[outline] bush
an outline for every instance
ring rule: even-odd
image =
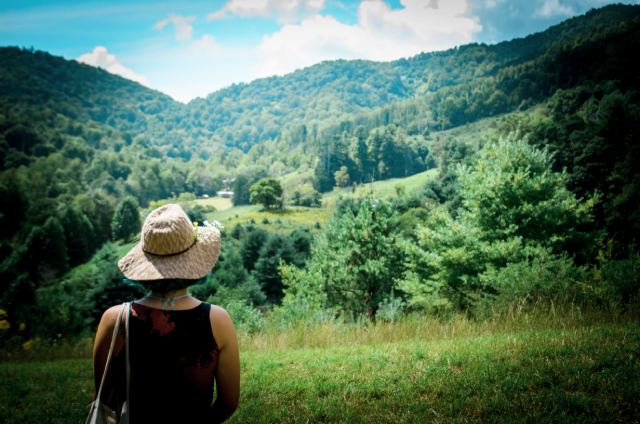
[[[479,279],[496,290],[496,294],[483,297],[481,303],[483,308],[489,306],[499,309],[513,303],[514,301],[526,304],[532,304],[540,302],[550,302],[567,304],[572,302],[586,303],[594,300],[595,293],[586,268],[576,266],[571,259],[564,255],[553,254],[550,249],[539,247],[527,247],[521,260],[507,264],[502,267],[489,266],[487,270],[480,275]]]
[[[599,283],[605,287],[608,293],[608,298],[621,303],[625,305],[634,300],[637,300],[640,293],[640,253],[632,251],[627,259],[605,259],[602,254],[599,257],[600,266],[596,268],[595,273],[596,283]]]
[[[315,273],[302,270],[293,265],[287,265],[281,261],[279,270],[284,288],[284,296],[282,300],[282,305],[274,308],[269,316],[269,320],[274,323],[278,329],[283,330],[302,324],[306,325],[325,322],[334,318],[336,313],[335,309],[326,307],[326,296],[319,283],[319,276]]]
[[[231,317],[236,328],[251,333],[259,332],[263,326],[263,318],[261,313],[256,309],[244,301],[236,299],[232,299],[222,305],[227,311]],[[216,299],[212,297],[206,300],[210,303],[215,303]]]
[[[389,322],[394,322],[401,318],[404,314],[406,304],[400,297],[396,297],[392,294],[386,298],[379,304],[378,309],[376,313],[376,319],[379,320]]]

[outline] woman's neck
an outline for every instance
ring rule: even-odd
[[[182,289],[167,291],[153,290],[140,300],[139,303],[146,304],[147,306],[158,307],[169,310],[176,310],[176,304],[184,305],[188,305],[190,300],[189,299],[193,300],[188,292],[186,288]]]
[[[158,290],[151,290],[147,297],[163,299],[174,299],[180,297],[185,297],[189,295],[187,288],[182,288],[184,289],[180,289],[163,292]]]

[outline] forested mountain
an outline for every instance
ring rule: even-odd
[[[62,59],[39,51],[23,50],[16,48],[1,48],[0,53],[0,127],[4,135],[2,146],[2,168],[9,168],[29,162],[23,155],[44,156],[76,142],[81,150],[85,144],[99,150],[116,147],[118,143],[130,144],[133,136],[153,130],[153,125],[162,120],[152,118],[160,112],[177,111],[178,104],[166,95],[143,87],[136,83],[116,76],[97,68]]]
[[[552,152],[554,170],[567,170],[568,188],[581,199],[590,199],[594,205],[590,230],[599,241],[615,240],[622,255],[639,240],[640,183],[638,137],[640,125],[640,81],[634,59],[640,48],[640,6],[613,5],[570,19],[541,33],[495,45],[474,44],[385,63],[340,60],[323,63],[285,75],[232,86],[183,105],[158,92],[98,69],[37,51],[0,47],[0,253],[5,258],[0,265],[0,296],[33,303],[34,287],[54,280],[71,267],[84,262],[105,242],[116,237],[112,227],[113,217],[122,207],[122,199],[147,207],[150,201],[185,192],[204,194],[224,188],[224,179],[235,178],[235,192],[247,194],[237,201],[248,201],[248,186],[263,176],[279,177],[290,171],[312,176],[303,184],[317,200],[318,191],[381,179],[406,176],[439,165],[440,178],[422,193],[441,204],[456,205],[456,178],[449,164],[462,160],[472,150],[461,143],[443,144],[437,133],[486,117],[519,111],[508,125],[529,137],[529,143]]]
[[[288,130],[300,133],[299,125],[304,125],[306,134],[315,135],[319,127],[340,122],[351,115],[381,107],[404,99],[421,98],[428,93],[435,93],[446,87],[459,86],[468,89],[470,85],[478,85],[478,79],[496,76],[508,69],[510,73],[520,74],[518,67],[535,59],[560,45],[580,44],[589,38],[639,19],[640,11],[639,7],[618,5],[606,7],[566,21],[543,32],[495,45],[472,44],[439,52],[421,54],[411,58],[384,63],[358,60],[326,62],[300,70],[286,76],[261,79],[248,84],[238,84],[212,94],[205,99],[194,100],[187,106],[184,124],[210,133],[213,138],[246,150],[256,142],[275,138]],[[530,102],[549,95],[549,91],[533,87],[544,94],[530,98]],[[448,125],[457,125],[461,122],[454,120]],[[499,109],[491,112],[503,111],[500,104],[495,106]],[[503,100],[497,94],[495,104]],[[546,88],[547,80],[538,83]]]
[[[551,95],[555,85],[565,86],[576,82],[556,79],[581,77],[570,69],[552,71],[553,80],[546,74],[558,56],[573,48],[612,33],[633,32],[633,24],[640,16],[640,7],[616,5],[592,11],[583,16],[570,19],[543,32],[495,45],[471,44],[441,52],[427,53],[391,62],[351,61],[328,61],[279,77],[264,78],[247,84],[236,84],[183,106],[162,94],[95,68],[57,58],[43,52],[4,48],[0,49],[0,100],[4,117],[3,129],[23,118],[30,115],[29,124],[42,124],[59,132],[78,135],[78,128],[72,127],[75,120],[94,130],[82,136],[91,142],[114,135],[110,130],[115,130],[128,142],[137,135],[147,134],[147,145],[159,146],[162,153],[189,159],[191,155],[180,148],[185,144],[191,152],[210,151],[216,143],[239,147],[246,152],[257,142],[276,139],[285,132],[315,136],[319,128],[338,123],[351,116],[408,99],[424,100],[426,93],[442,93],[428,100],[433,120],[443,127],[454,126],[477,118],[480,114],[474,111],[456,115],[454,111],[461,90],[477,91],[481,85],[493,96],[490,108],[481,114],[499,113],[514,107],[522,107]],[[10,136],[9,147],[16,148],[25,143],[32,149],[44,143],[35,153],[45,154],[55,142],[29,138],[29,134]],[[454,98],[441,104],[441,100],[451,97],[447,87],[453,87]],[[4,167],[13,167],[21,160],[14,157]],[[518,99],[505,99],[502,95],[512,96],[517,89]],[[502,81],[495,88],[492,77]],[[540,74],[547,79],[539,81]],[[581,65],[572,60],[571,65]]]

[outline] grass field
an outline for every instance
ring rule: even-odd
[[[391,179],[357,186],[354,191],[353,187],[345,188],[336,188],[330,192],[323,194],[322,201],[322,207],[318,208],[296,207],[288,206],[285,210],[279,211],[263,210],[261,205],[246,205],[233,207],[228,199],[211,198],[207,199],[199,199],[195,202],[205,205],[215,205],[217,210],[207,215],[207,219],[215,219],[230,229],[237,224],[254,223],[259,226],[267,228],[271,231],[280,232],[290,231],[298,226],[312,227],[318,224],[322,225],[329,217],[337,202],[341,199],[353,197],[362,197],[372,194],[376,197],[385,199],[395,196],[397,187],[403,187],[406,193],[410,193],[422,187],[430,179],[435,177],[437,171],[432,169],[427,171],[404,178]],[[289,175],[287,180],[296,180],[296,176]]]
[[[637,422],[640,415],[640,325],[634,318],[610,319],[602,316],[594,318],[577,313],[567,317],[544,315],[477,322],[461,317],[443,321],[416,318],[392,324],[349,324],[282,331],[276,343],[268,343],[274,335],[262,334],[241,337],[241,405],[231,421],[236,423],[307,422],[417,423],[430,422]],[[91,362],[88,358],[58,360],[0,362],[0,423],[82,423],[92,395]]]
[[[205,206],[213,206],[218,211],[222,211],[227,210],[233,207],[232,202],[230,198],[212,197],[208,198],[201,198],[196,200],[196,202]]]

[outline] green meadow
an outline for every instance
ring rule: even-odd
[[[327,324],[254,334],[241,334],[241,404],[230,422],[286,423],[329,422],[395,423],[444,422],[636,422],[640,413],[640,326],[635,315],[584,314],[576,309],[572,314],[556,315],[553,310],[537,314],[518,313],[478,322],[461,316],[441,320],[422,316],[409,316],[395,323]],[[89,353],[86,342],[74,351],[42,346],[32,351],[30,357],[0,363],[0,423],[83,423],[93,392]],[[48,359],[64,351],[71,359]]]
[[[424,186],[427,181],[437,175],[437,169],[432,169],[404,178],[397,178],[365,184],[347,188],[335,188],[322,196],[322,206],[317,208],[310,207],[288,206],[282,210],[265,210],[261,205],[245,205],[232,207],[228,199],[218,198],[198,199],[194,202],[203,205],[211,205],[216,207],[216,211],[208,214],[208,218],[217,220],[227,227],[230,228],[237,224],[255,224],[275,232],[288,231],[298,226],[312,227],[317,224],[323,225],[331,214],[340,199],[359,198],[369,195],[379,198],[387,199],[397,195],[398,190],[404,190],[404,192],[413,192]],[[287,180],[296,180],[301,176],[295,173],[286,177]]]

